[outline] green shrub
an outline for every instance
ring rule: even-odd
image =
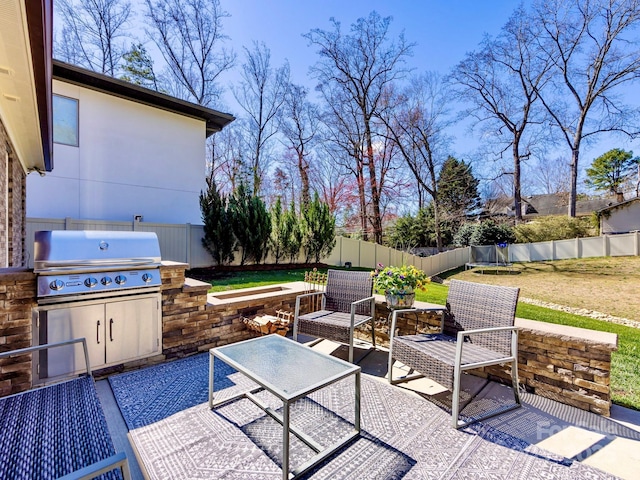
[[[516,243],[530,243],[556,240],[571,239],[579,237],[587,237],[597,235],[597,231],[593,226],[591,219],[588,217],[571,218],[563,215],[557,216],[547,216],[538,218],[528,223],[519,225],[515,227]]]
[[[454,237],[454,244],[458,246],[479,245],[493,245],[503,243],[513,243],[515,240],[515,235],[512,227],[505,223],[498,223],[491,219],[478,223],[465,223],[459,228]]]

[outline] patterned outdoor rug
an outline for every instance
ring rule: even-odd
[[[280,479],[282,427],[248,400],[238,400],[210,412],[207,405],[208,355],[203,354],[182,360],[112,377],[110,381],[117,401],[130,429],[130,438],[141,465],[151,479]],[[475,478],[511,479],[596,479],[615,478],[587,466],[554,455],[481,423],[460,432],[450,427],[450,415],[430,402],[367,376],[362,379],[362,436],[304,476],[315,479],[442,479]],[[351,426],[353,419],[354,379],[346,379],[295,403],[291,410],[292,423],[301,428],[321,444],[329,443]],[[221,363],[216,363],[216,390],[229,395],[252,384],[247,378]],[[311,455],[311,450],[291,435],[291,466],[301,463]],[[258,394],[276,410],[280,407],[279,400],[267,393]]]

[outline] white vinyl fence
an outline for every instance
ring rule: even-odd
[[[33,267],[33,246],[34,232],[40,230],[108,230],[131,231],[153,231],[158,235],[162,259],[186,263],[192,268],[212,266],[211,255],[203,248],[201,240],[204,235],[202,225],[182,224],[163,224],[144,222],[116,222],[88,220],[27,218],[26,227],[26,248],[28,256],[27,266]],[[341,237],[337,237],[335,247],[330,255],[321,261],[330,265],[343,266],[349,262],[354,267],[376,268],[379,263],[385,266],[393,265],[412,264],[431,276],[459,267],[470,261],[470,248],[465,247],[425,257],[413,255],[373,243]],[[635,233],[526,244],[509,244],[509,261],[516,262],[538,261],[606,256],[639,256],[640,232]],[[266,263],[273,263],[273,258],[267,258]]]

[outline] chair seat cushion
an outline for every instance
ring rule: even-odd
[[[326,310],[325,309],[298,316],[298,331],[301,333],[324,338],[344,343],[349,343],[349,333],[351,321],[351,314]],[[371,320],[371,316],[361,315],[356,314],[354,317],[354,325],[357,326]]]
[[[115,454],[113,445],[92,377],[84,376],[72,380],[0,399],[0,424],[2,428],[0,435],[0,478],[15,479],[53,479],[73,472]],[[122,478],[119,470],[105,473],[100,478]]]
[[[456,339],[445,334],[422,334],[393,337],[392,353],[393,358],[436,381],[450,390],[452,390],[456,350]],[[505,357],[501,354],[470,342],[465,342],[462,352],[462,366],[479,362],[498,360]]]

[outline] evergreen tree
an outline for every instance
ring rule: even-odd
[[[271,219],[263,201],[256,196],[251,195],[245,185],[241,183],[235,191],[229,200],[229,210],[231,214],[231,226],[239,244],[242,248],[241,265],[244,265],[249,260],[259,264],[268,254],[268,244],[271,232]]]
[[[284,252],[285,257],[289,258],[291,263],[295,263],[299,257],[302,244],[302,233],[300,220],[296,212],[294,203],[292,202],[288,211],[284,212],[283,217],[283,238],[285,239]]]
[[[302,211],[303,235],[303,246],[306,257],[306,262],[308,262],[313,258],[317,264],[322,257],[330,254],[334,247],[336,242],[335,235],[335,219],[331,213],[328,205],[320,201],[316,191],[313,201]]]
[[[269,245],[276,264],[278,264],[280,260],[284,255],[287,239],[285,229],[285,211],[283,214],[282,207],[281,197],[278,197],[275,203],[270,210],[271,224],[272,224]]]
[[[456,226],[464,222],[468,213],[480,206],[480,197],[478,191],[479,180],[473,176],[471,165],[450,156],[444,163],[440,172],[437,185],[438,197],[442,220],[453,222]]]
[[[454,244],[459,246],[478,245],[492,245],[504,243],[513,243],[516,239],[515,233],[513,227],[505,223],[498,223],[492,219],[489,219],[479,223],[465,223],[459,228],[453,240]]]
[[[640,157],[633,158],[633,152],[619,149],[613,149],[593,160],[591,167],[587,168],[586,173],[588,178],[585,183],[599,191],[606,191],[613,194],[620,192],[622,185],[630,179],[632,175],[636,173],[640,161]]]
[[[125,81],[151,89],[158,90],[157,79],[153,67],[153,61],[142,44],[132,44],[131,50],[123,55],[124,64],[121,68],[124,73],[120,78]]]
[[[214,178],[207,178],[207,188],[206,192],[201,192],[199,197],[205,235],[202,241],[203,246],[212,256],[217,265],[222,265],[233,262],[235,256],[234,253],[237,248],[237,241],[234,235],[229,231],[230,217],[227,207],[228,202],[226,197],[219,195]]]

